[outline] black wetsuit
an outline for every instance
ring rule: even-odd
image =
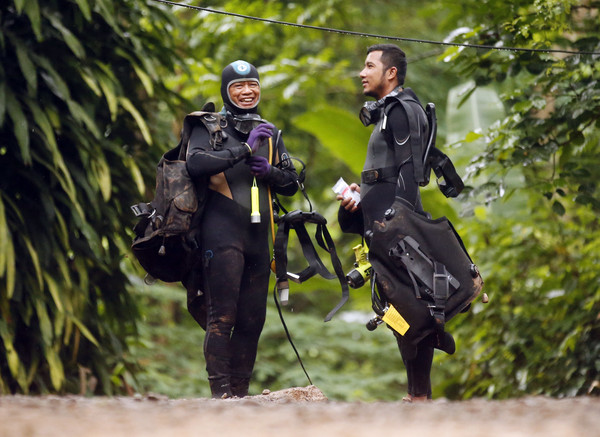
[[[202,295],[198,296],[197,287],[188,287],[188,310],[206,330],[204,350],[209,381],[213,397],[220,397],[224,394],[244,397],[248,392],[248,387],[255,362],[258,342],[265,320],[270,269],[269,238],[270,215],[267,185],[276,193],[293,196],[297,189],[297,174],[289,159],[279,131],[275,131],[272,139],[274,163],[268,175],[262,179],[257,178],[261,223],[251,223],[251,189],[254,178],[244,161],[249,155],[248,146],[240,144],[249,136],[236,131],[229,115],[226,136],[222,150],[214,150],[209,145],[209,135],[203,125],[194,128],[190,139],[187,162],[188,171],[193,179],[202,181],[209,177],[221,174],[219,189],[225,193],[209,190],[203,217],[201,222],[198,243],[201,249],[202,286]],[[265,141],[256,154],[268,157],[268,146]]]
[[[410,146],[410,132],[406,114],[400,104],[390,105],[394,98],[389,96],[376,115],[377,121],[369,141],[361,185],[361,204],[362,215],[357,216],[340,207],[338,218],[343,231],[368,235],[372,229],[374,221],[382,221],[386,210],[391,206],[396,197],[404,199],[411,208],[418,212],[423,212],[419,190],[419,186],[414,177],[413,158]],[[408,393],[413,396],[431,396],[431,388],[430,375],[434,349],[430,341],[421,341],[416,347],[405,342],[402,336],[394,331],[407,372],[408,386]],[[423,120],[424,138],[428,135],[425,113],[416,107],[415,111]],[[401,92],[406,93],[418,100],[415,94],[408,88]],[[378,169],[378,179],[373,181],[373,169]],[[391,168],[395,171],[382,171]]]

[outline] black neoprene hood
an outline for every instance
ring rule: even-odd
[[[234,82],[249,81],[254,81],[260,84],[259,75],[257,69],[251,64],[242,60],[238,60],[231,63],[224,68],[222,72],[221,89],[221,94],[225,107],[234,114],[255,113],[257,110],[258,102],[253,108],[243,109],[237,106],[231,101],[228,89]]]

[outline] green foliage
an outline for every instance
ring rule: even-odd
[[[177,21],[163,11],[140,1],[69,1],[9,0],[0,7],[0,49],[3,61],[0,70],[0,217],[0,393],[80,391],[80,375],[91,374],[98,383],[98,392],[109,393],[123,384],[119,377],[132,370],[124,360],[124,337],[135,332],[136,306],[125,289],[128,280],[120,268],[130,242],[128,205],[138,202],[153,166],[161,150],[147,148],[156,140],[170,142],[169,127],[161,123],[157,110],[176,101],[160,80],[165,71],[172,71],[176,62],[174,43],[169,30],[177,27]]]
[[[486,396],[502,398],[535,393],[559,396],[584,394],[591,390],[599,374],[600,322],[599,276],[595,267],[597,256],[599,191],[594,169],[598,164],[600,85],[598,71],[598,55],[555,55],[544,53],[449,49],[444,57],[477,85],[494,84],[500,92],[508,115],[486,131],[484,148],[471,162],[471,176],[486,181],[471,191],[469,199],[475,216],[465,223],[492,302],[482,311],[479,303],[474,309],[473,323],[458,329],[465,367],[447,380],[447,391],[450,396]],[[592,2],[588,5],[565,1],[504,3],[491,1],[484,6],[464,1],[456,4],[455,12],[462,14],[456,25],[472,26],[470,31],[455,34],[457,41],[541,49],[549,48],[600,52],[600,38],[597,22],[599,4]],[[477,335],[466,334],[476,326]],[[495,203],[483,206],[493,199]]]

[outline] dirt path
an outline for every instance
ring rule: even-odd
[[[42,397],[10,396],[0,397],[0,437],[136,437],[141,436],[164,437],[244,436],[249,437],[276,436],[280,437],[353,436],[400,436],[485,437],[578,436],[593,437],[600,436],[600,397],[582,397],[563,400],[535,397],[503,401],[492,401],[480,399],[457,402],[438,400],[425,404],[408,404],[400,402],[370,403],[329,402],[316,387],[291,389],[242,399],[219,400],[201,399],[170,399],[157,396],[135,397],[95,398],[46,396]]]

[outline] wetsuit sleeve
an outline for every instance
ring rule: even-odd
[[[280,134],[279,133],[275,151],[278,157],[278,163],[271,166],[269,173],[264,179],[273,189],[276,193],[288,196],[292,196],[297,192],[298,186],[298,174],[288,154]]]
[[[351,233],[358,234],[362,236],[364,232],[364,223],[362,211],[359,210],[354,212],[351,212],[340,206],[338,212],[338,221],[342,232],[347,233]]]
[[[213,150],[209,143],[210,139],[210,135],[204,125],[195,126],[190,137],[187,156],[187,168],[190,175],[193,179],[217,174],[226,170],[242,160],[250,156],[250,150],[246,145],[241,145],[221,150]]]
[[[390,135],[388,135],[388,141],[393,142],[395,153],[395,160],[399,170],[395,196],[403,198],[409,202],[414,206],[418,204],[419,194],[419,186],[414,177],[413,163],[413,159],[410,143],[410,131],[406,113],[400,104],[396,104],[391,110],[388,115],[388,127]]]

